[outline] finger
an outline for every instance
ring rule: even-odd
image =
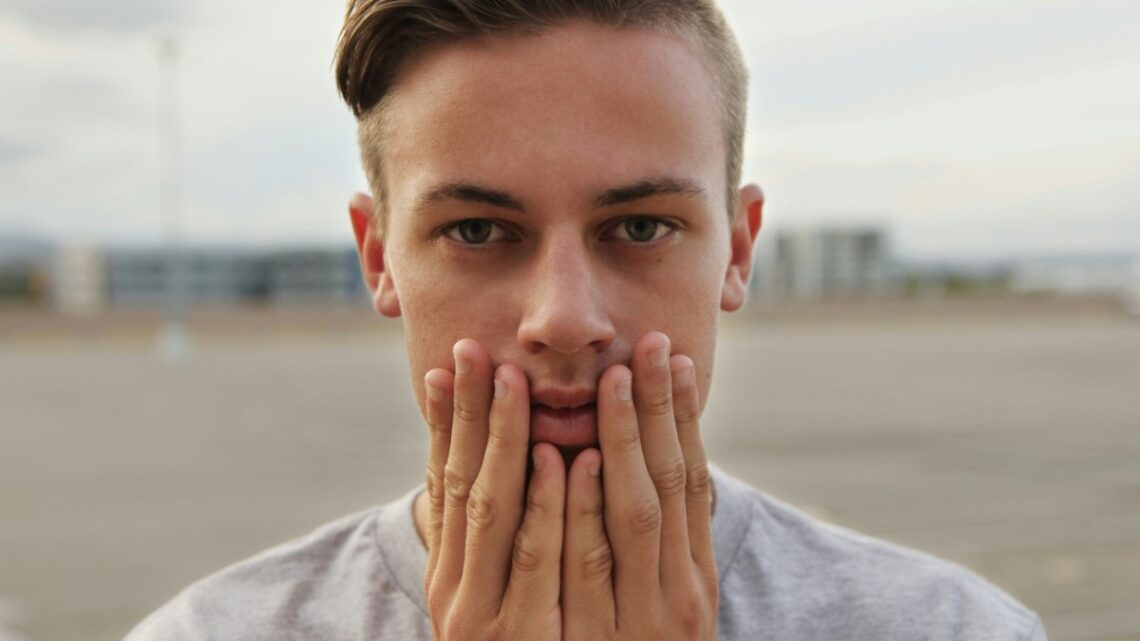
[[[635,349],[632,361],[633,373],[633,392],[646,466],[661,506],[661,583],[667,586],[692,575],[692,563],[687,524],[685,499],[686,467],[678,437],[672,396],[673,383],[670,365],[670,340],[661,332],[652,332],[641,339]]]
[[[520,621],[558,613],[559,605],[561,560],[564,520],[565,478],[564,467],[561,455],[555,447],[547,443],[539,443],[533,447],[534,470],[529,483],[526,506],[521,525],[514,539],[509,582],[502,607],[509,621]]]
[[[456,371],[454,381],[452,417],[451,446],[444,473],[445,500],[439,558],[436,570],[437,579],[448,585],[458,586],[463,564],[467,516],[467,503],[471,487],[478,473],[486,444],[488,427],[488,414],[491,396],[491,366],[489,356],[475,340],[465,339],[456,343],[454,350]]]
[[[685,496],[688,537],[693,560],[701,567],[715,573],[716,567],[711,534],[712,500],[712,484],[707,459],[699,429],[700,406],[699,393],[696,383],[695,367],[690,357],[679,355],[672,357],[674,413],[676,419],[678,436],[686,468],[686,487]]]
[[[655,599],[660,589],[659,559],[661,514],[659,501],[645,465],[635,407],[632,398],[632,373],[624,365],[614,365],[604,372],[599,382],[598,397],[598,431],[605,472],[602,476],[605,530],[613,551],[615,594],[619,629],[626,614],[632,617],[645,616],[644,605]]]
[[[562,598],[565,639],[598,639],[609,638],[616,625],[612,577],[613,555],[604,529],[602,484],[600,476],[602,463],[601,453],[591,447],[577,455],[571,467],[567,483],[566,520],[562,560]]]
[[[501,365],[495,374],[494,394],[489,413],[489,435],[482,465],[468,499],[467,535],[461,591],[469,591],[468,599],[483,601],[497,613],[506,589],[514,535],[518,531],[523,508],[529,436],[529,396],[526,377],[517,366]]]
[[[442,527],[445,494],[444,487],[444,472],[450,446],[452,414],[452,388],[455,376],[450,372],[442,369],[433,369],[426,373],[424,381],[426,398],[425,413],[429,429],[429,446],[427,468],[426,490],[429,502],[428,530],[425,534],[428,550],[428,561],[426,569],[426,576],[433,576],[439,554],[439,543]]]

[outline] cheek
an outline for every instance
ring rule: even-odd
[[[627,301],[623,308],[627,312],[619,330],[627,336],[630,346],[641,336],[650,331],[662,331],[670,337],[674,353],[686,355],[693,359],[698,377],[702,408],[708,395],[714,361],[723,273],[715,264],[690,261],[683,268],[659,271],[636,287],[624,292],[622,300]]]
[[[514,322],[510,315],[510,306],[503,304],[503,293],[496,290],[493,284],[469,275],[441,274],[440,270],[423,269],[415,271],[416,277],[401,281],[398,288],[407,348],[413,375],[421,377],[432,368],[453,369],[452,346],[462,338],[474,338],[494,355],[499,343],[513,335]]]

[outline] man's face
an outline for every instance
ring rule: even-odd
[[[388,221],[382,242],[383,272],[375,286],[380,312],[403,315],[413,384],[423,411],[425,373],[432,368],[453,369],[452,347],[460,338],[474,338],[488,351],[494,364],[513,363],[527,373],[532,401],[531,437],[572,451],[598,442],[593,404],[599,375],[611,364],[628,363],[636,340],[654,329],[670,336],[673,351],[694,359],[703,407],[711,379],[718,310],[739,307],[743,284],[734,266],[747,269],[759,216],[759,195],[751,199],[756,215],[740,214],[731,226],[725,203],[725,148],[713,84],[693,46],[661,32],[571,24],[533,35],[482,38],[435,47],[412,59],[401,71],[388,106],[384,153]]]

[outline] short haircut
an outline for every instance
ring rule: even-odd
[[[382,156],[385,100],[405,59],[425,47],[480,35],[538,32],[577,19],[615,28],[653,28],[685,37],[698,46],[717,93],[726,152],[727,207],[730,219],[734,216],[742,167],[749,76],[738,43],[713,0],[349,0],[336,55],[335,67],[338,90],[358,120],[358,137],[364,169],[376,200],[376,214],[381,217],[386,207],[382,168]]]

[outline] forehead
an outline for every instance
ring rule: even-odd
[[[437,182],[470,181],[488,184],[537,201],[574,197],[653,176],[681,176],[700,183],[710,195],[723,193],[725,153],[713,83],[696,48],[684,39],[658,30],[613,28],[576,22],[534,34],[472,38],[427,49],[403,67],[386,105],[383,157],[390,204],[394,209]]]

